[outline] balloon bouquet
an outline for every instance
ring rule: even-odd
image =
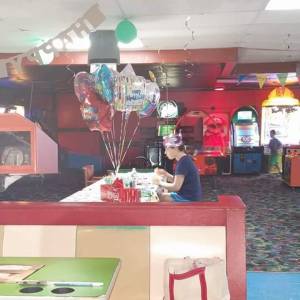
[[[110,160],[116,173],[117,173],[122,163],[131,144],[139,125],[140,119],[151,115],[155,110],[158,104],[160,97],[160,91],[158,85],[154,82],[147,80],[143,77],[136,75],[131,65],[127,65],[120,73],[110,69],[104,64],[93,73],[81,72],[77,73],[74,79],[74,87],[75,93],[80,103],[80,108],[83,119],[91,131],[99,131],[101,135]]]

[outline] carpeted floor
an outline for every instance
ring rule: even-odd
[[[247,258],[247,270],[252,271],[279,271],[300,272],[300,188],[291,188],[284,183],[279,175],[267,174],[262,174],[258,176],[249,175],[245,176],[219,176],[211,178],[207,177],[202,178],[203,185],[204,189],[207,188],[205,199],[215,198],[215,194],[232,194],[239,195],[247,207],[246,220]]]
[[[246,221],[247,257],[247,271],[265,271],[300,272],[300,188],[291,188],[282,182],[281,177],[277,175],[267,174],[263,174],[258,176],[249,175],[245,176],[207,176],[201,178],[204,192],[204,199],[214,201],[216,201],[218,194],[234,194],[240,196],[247,206]],[[8,200],[15,201],[19,200],[42,201],[58,201],[82,188],[82,182],[78,176],[70,183],[71,173],[67,177],[24,178],[9,187],[4,193],[0,193],[0,200]]]

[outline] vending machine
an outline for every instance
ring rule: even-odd
[[[233,146],[232,151],[232,170],[233,174],[245,174],[260,173],[262,168],[263,149],[260,145],[260,141],[258,121],[258,116],[256,110],[250,106],[246,106],[238,109],[233,115],[231,123],[232,135],[232,142]]]

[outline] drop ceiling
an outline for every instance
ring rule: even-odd
[[[97,29],[115,29],[118,22],[124,18],[130,19],[138,29],[138,35],[144,45],[143,50],[152,50],[157,51],[175,49],[183,50],[221,48],[237,48],[236,62],[224,76],[224,68],[228,67],[228,61],[212,63],[196,63],[188,60],[183,64],[141,65],[134,66],[138,73],[146,73],[149,69],[153,70],[161,84],[164,84],[166,73],[170,87],[198,88],[211,89],[217,83],[223,83],[232,88],[239,88],[244,85],[237,85],[240,74],[246,74],[245,81],[248,87],[257,87],[255,73],[261,72],[270,73],[267,85],[278,85],[274,74],[282,72],[289,72],[289,84],[297,85],[296,69],[300,56],[300,10],[290,11],[268,11],[264,10],[269,0],[163,0],[102,0],[98,1],[90,0],[12,0],[0,2],[0,53],[22,53],[45,42],[67,28],[97,2],[106,19]]]

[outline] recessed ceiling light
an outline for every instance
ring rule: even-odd
[[[300,1],[298,0],[270,0],[265,9],[266,10],[295,10],[300,9]]]

